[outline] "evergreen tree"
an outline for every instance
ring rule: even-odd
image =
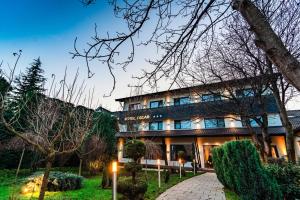
[[[17,125],[16,123],[16,128],[26,130],[28,127],[27,119],[30,117],[30,111],[35,109],[37,105],[38,101],[43,95],[44,89],[44,85],[46,80],[43,74],[44,70],[41,67],[42,64],[39,57],[38,59],[34,59],[34,61],[31,66],[27,68],[25,74],[21,74],[15,81],[16,85],[14,92],[14,98],[13,109],[19,113],[19,119]]]

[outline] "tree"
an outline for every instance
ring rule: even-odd
[[[39,196],[40,200],[44,199],[45,192],[47,188],[47,180],[55,157],[61,155],[71,153],[78,149],[80,147],[85,136],[90,131],[92,120],[92,113],[90,109],[84,109],[82,113],[82,109],[78,109],[77,104],[82,103],[90,107],[91,102],[89,98],[84,98],[84,85],[77,87],[76,83],[78,75],[77,73],[72,84],[67,84],[66,79],[63,79],[58,86],[53,83],[46,93],[44,92],[38,100],[35,107],[27,106],[25,110],[28,115],[28,126],[27,130],[14,128],[15,120],[18,120],[19,111],[12,113],[15,115],[9,119],[4,118],[4,113],[10,108],[7,103],[7,95],[1,97],[0,106],[0,116],[1,122],[10,133],[20,138],[29,145],[35,148],[40,153],[43,155],[46,164]],[[12,83],[14,75],[12,74],[9,83]],[[25,104],[28,102],[22,102]]]
[[[285,105],[297,93],[290,83],[286,81],[282,75],[270,61],[263,51],[256,48],[253,37],[255,37],[252,33],[248,32],[248,28],[244,21],[240,19],[238,15],[232,15],[234,16],[227,21],[227,29],[223,35],[223,39],[216,42],[218,47],[212,49],[215,49],[210,53],[218,55],[216,56],[210,55],[210,63],[215,63],[214,69],[221,68],[215,65],[223,66],[225,69],[222,71],[226,71],[232,75],[240,73],[246,78],[248,76],[254,76],[252,77],[261,76],[268,77],[264,83],[272,92],[272,94],[276,101],[282,123],[287,135],[286,142],[289,161],[295,162],[295,153],[293,132],[291,124],[289,121]],[[299,58],[299,54],[297,53],[300,47],[298,44],[291,44],[300,37],[298,29],[291,28],[287,28],[281,25],[281,19],[286,16],[282,16],[273,19],[272,16],[267,16],[274,25],[276,31],[281,33],[282,38],[284,38],[285,44],[286,46],[290,46],[290,50],[293,54],[294,57]],[[268,9],[272,14],[272,10],[277,9],[270,5]],[[216,58],[217,62],[211,60]],[[220,72],[218,75],[215,73],[216,76],[220,76]],[[299,10],[299,8],[294,8],[295,10]],[[259,84],[262,82],[257,82],[256,85]],[[192,70],[195,74],[196,70]],[[297,13],[296,11],[292,13]]]
[[[19,129],[25,130],[28,129],[28,116],[29,112],[28,111],[36,109],[38,101],[38,98],[40,98],[44,91],[44,85],[47,79],[43,77],[44,70],[41,68],[42,64],[39,57],[33,61],[30,67],[27,68],[25,74],[21,74],[15,81],[16,85],[14,92],[13,97],[12,109],[19,114],[17,122],[18,122],[15,126]]]
[[[109,172],[110,171],[109,169],[111,161],[115,158],[116,154],[116,137],[115,135],[118,131],[118,126],[117,119],[109,113],[105,112],[95,112],[94,116],[93,117],[93,124],[94,122],[92,133],[97,136],[103,140],[105,147],[102,157],[103,165],[103,171],[102,182],[101,184],[103,188],[107,188],[108,187],[112,184]]]
[[[135,50],[140,44],[145,45],[156,45],[159,53],[162,56],[156,60],[151,60],[150,63],[154,65],[154,70],[143,70],[143,74],[135,78],[142,80],[142,85],[147,83],[151,86],[156,87],[158,81],[165,77],[170,79],[170,85],[177,84],[178,79],[183,69],[187,69],[191,66],[193,58],[197,55],[202,46],[212,45],[217,34],[217,30],[223,25],[219,23],[230,16],[234,11],[238,11],[239,15],[244,18],[248,26],[250,32],[255,33],[255,45],[263,51],[268,58],[279,70],[288,81],[300,91],[300,65],[299,61],[292,53],[289,47],[284,43],[284,39],[280,33],[274,30],[274,25],[269,20],[270,14],[274,18],[283,16],[281,23],[284,27],[299,29],[299,10],[294,8],[299,8],[299,1],[295,0],[287,2],[283,0],[279,1],[271,0],[264,1],[260,0],[199,0],[184,1],[176,0],[164,1],[152,0],[148,1],[138,0],[132,2],[125,0],[123,1],[111,1],[116,16],[124,19],[128,26],[128,32],[118,33],[114,35],[108,34],[103,35],[98,33],[95,27],[95,35],[83,51],[78,50],[75,38],[73,57],[81,57],[86,60],[89,76],[92,76],[89,63],[93,60],[97,60],[106,63],[113,79],[113,87],[111,92],[114,90],[116,82],[115,76],[113,71],[115,67],[121,66],[123,69],[134,60]],[[150,35],[144,40],[140,40],[139,37],[145,26],[152,24],[152,30]],[[119,52],[121,48],[126,45],[130,45],[130,52],[125,56]],[[89,5],[96,0],[92,0],[87,2],[82,2]],[[271,11],[268,9],[271,4],[275,9]],[[297,44],[297,39],[291,44]]]

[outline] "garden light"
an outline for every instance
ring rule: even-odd
[[[196,162],[194,158],[193,160],[193,165],[194,163],[193,167],[194,175],[196,174]]]
[[[112,193],[113,197],[113,200],[116,200],[117,198],[117,161],[113,161],[112,164],[113,180],[113,189]]]
[[[180,158],[178,162],[179,162],[179,167],[180,179],[182,178],[181,166],[182,160]]]
[[[160,159],[157,159],[158,173],[158,186],[160,189],[161,185],[161,181],[160,170]]]

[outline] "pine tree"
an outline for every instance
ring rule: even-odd
[[[35,109],[38,103],[38,99],[42,97],[44,90],[44,86],[46,79],[43,75],[44,71],[41,67],[42,64],[39,57],[38,59],[34,59],[34,61],[31,66],[27,68],[25,74],[22,74],[15,80],[16,86],[14,90],[14,101],[13,105],[15,112],[19,112],[19,119],[17,125],[16,123],[16,128],[24,130],[28,129],[28,122],[27,120],[30,116],[30,111]]]

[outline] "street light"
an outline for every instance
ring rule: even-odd
[[[181,164],[182,160],[180,158],[179,160],[179,167],[180,179],[182,178],[181,168]]]
[[[161,185],[161,181],[160,170],[160,159],[157,159],[158,173],[158,186],[160,189]]]
[[[112,192],[113,196],[113,200],[116,200],[117,198],[117,161],[113,161],[112,164],[113,180],[113,190]]]

